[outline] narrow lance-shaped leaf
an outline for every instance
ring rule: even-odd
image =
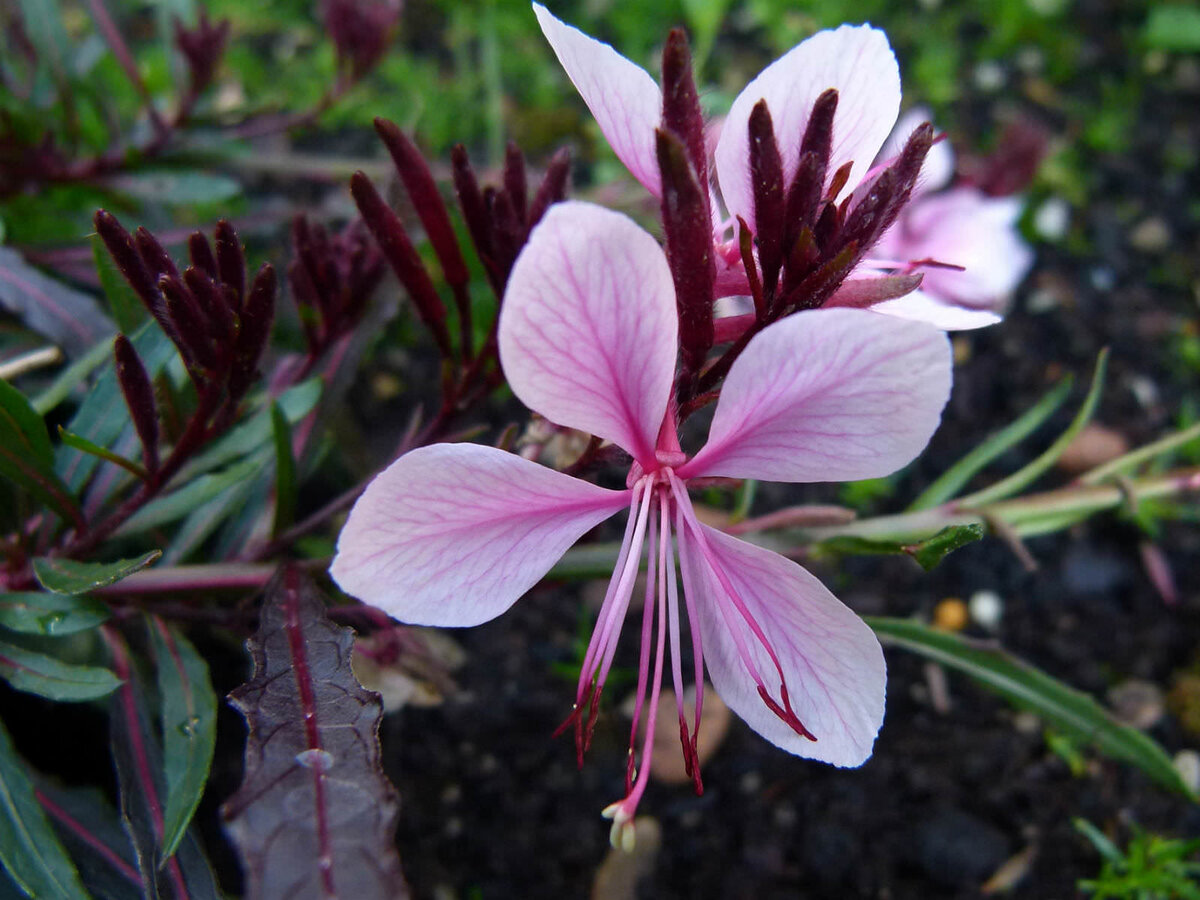
[[[160,550],[152,550],[134,558],[118,560],[110,563],[95,563],[48,557],[34,559],[33,565],[35,576],[45,589],[61,594],[82,594],[112,584],[150,565],[160,558],[162,554]]]
[[[162,753],[150,726],[144,688],[132,668],[124,642],[113,632],[105,630],[115,669],[125,681],[109,702],[109,735],[117,782],[122,823],[132,842],[145,898],[168,900],[218,900],[219,896],[212,871],[193,837],[185,835],[176,855],[168,857],[163,854],[165,784]]]
[[[0,474],[9,479],[78,527],[82,527],[84,523],[75,499],[54,471],[54,456],[42,417],[36,412],[21,392],[0,379]]]
[[[945,472],[909,505],[909,512],[932,507],[950,500],[980,471],[992,461],[1030,435],[1062,405],[1070,391],[1072,380],[1068,377],[1063,379],[1033,406],[1017,419],[999,431],[991,435]]]
[[[271,405],[271,415],[275,449],[276,471],[275,511],[273,521],[272,534],[277,536],[294,522],[296,499],[296,463],[293,455],[291,430],[286,419],[277,402]]]
[[[268,586],[258,634],[248,644],[255,663],[254,678],[229,696],[246,717],[249,726],[244,782],[223,810],[246,867],[249,896],[261,899],[320,900],[336,896],[367,900],[391,900],[408,896],[392,840],[397,799],[380,766],[378,730],[382,712],[380,697],[361,688],[351,670],[352,631],[332,625],[324,615],[324,602],[312,581],[295,567],[284,568]]]
[[[31,329],[62,347],[68,356],[76,357],[87,351],[96,341],[111,335],[116,330],[112,321],[102,311],[94,299],[46,275],[26,262],[16,250],[0,246],[0,308],[15,316]]]
[[[931,536],[916,543],[905,543],[900,541],[872,539],[849,535],[836,536],[821,542],[817,547],[820,551],[849,555],[875,555],[904,554],[910,556],[927,571],[933,569],[951,552],[982,538],[984,534],[984,527],[977,523],[946,526]]]
[[[959,500],[958,504],[963,508],[978,507],[1011,496],[1033,482],[1050,469],[1070,444],[1091,419],[1098,405],[1104,382],[1109,351],[1105,348],[1098,356],[1089,390],[1078,412],[1066,430],[1039,456],[1017,472],[991,486]]]
[[[77,665],[63,662],[53,657],[0,641],[0,676],[15,689],[61,702],[77,702],[95,699],[112,693],[121,683],[112,671],[101,667]]]
[[[6,871],[29,896],[43,900],[85,900],[89,897],[70,858],[54,834],[36,797],[23,760],[16,754],[7,731],[0,724],[0,859]]]
[[[143,900],[141,884],[129,839],[123,830],[116,812],[98,790],[81,788],[59,788],[45,779],[37,779],[36,796],[56,832],[77,866],[83,880],[96,896],[105,900]]]
[[[907,620],[867,616],[867,621],[884,644],[903,648],[969,675],[988,688],[1043,717],[1053,727],[1079,740],[1094,745],[1105,755],[1133,765],[1160,785],[1195,800],[1197,796],[1184,780],[1164,750],[1151,738],[1132,727],[1120,724],[1093,699],[997,648],[980,644]]]
[[[183,838],[207,783],[216,739],[216,700],[205,661],[177,629],[168,626],[156,617],[151,617],[149,629],[155,655],[165,767],[166,795],[161,853],[164,858],[174,854]]]

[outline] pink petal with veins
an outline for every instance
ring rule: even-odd
[[[798,165],[800,144],[815,100],[829,87],[839,90],[839,101],[834,120],[829,177],[846,162],[854,162],[845,190],[853,190],[872,164],[896,120],[901,98],[898,66],[884,33],[870,26],[846,26],[820,32],[801,43],[765,69],[737,96],[722,128],[714,158],[723,198],[731,216],[741,215],[753,227],[754,207],[750,168],[748,125],[752,108],[761,99],[766,99],[783,161],[785,185],[789,185]]]
[[[686,528],[687,551],[683,554],[701,595],[698,608],[705,660],[712,683],[726,704],[764,738],[794,754],[845,767],[861,765],[869,756],[884,715],[886,668],[881,648],[872,630],[807,570],[778,554],[701,525],[703,544]],[[730,629],[731,621],[742,629],[742,647],[747,649],[770,694],[779,691],[779,675],[765,649],[730,611],[714,566],[719,566],[741,601],[767,637],[781,668],[793,711],[816,741],[802,737],[765,705]]]
[[[988,309],[976,309],[945,302],[923,290],[917,290],[902,297],[884,301],[869,307],[870,311],[913,321],[922,322],[947,331],[971,330],[996,324],[1003,320],[1001,315]]]
[[[644,464],[653,464],[655,442],[665,411],[674,373],[678,326],[673,281],[665,256],[654,238],[625,216],[588,203],[566,202],[553,205],[534,231],[515,264],[506,291],[499,326],[499,354],[511,388],[526,405],[556,423],[612,440]]]
[[[355,505],[340,536],[330,574],[344,591],[400,620],[423,625],[472,626],[499,616],[531,588],[581,535],[629,503],[629,492],[607,490],[494,448],[468,444],[438,444],[410,451],[374,479]]]
[[[1021,197],[991,197],[974,188],[960,187],[918,198],[903,210],[899,218],[872,250],[872,254],[894,259],[931,259],[964,267],[965,271],[930,268],[926,271],[922,290],[939,298],[979,308],[999,307],[1025,276],[1033,262],[1033,252],[1022,239],[1015,225],[1025,203]]]
[[[796,313],[773,324],[753,338],[731,368],[724,385],[705,447],[677,472],[684,478],[711,475],[779,481],[812,482],[856,480],[884,476],[906,465],[924,448],[937,426],[951,386],[951,353],[946,335],[924,324],[882,317],[863,309],[822,309]]]
[[[618,157],[641,183],[657,197],[661,191],[661,178],[657,162],[655,130],[660,124],[662,112],[661,91],[652,76],[609,46],[558,20],[542,5],[534,3],[533,8],[543,32],[564,69],[596,119],[603,134]]]

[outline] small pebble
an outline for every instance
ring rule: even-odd
[[[1194,792],[1200,792],[1200,753],[1191,749],[1185,749],[1176,754],[1173,760],[1173,764],[1185,784]]]
[[[1129,451],[1129,441],[1124,435],[1112,428],[1096,423],[1091,423],[1083,428],[1062,453],[1056,464],[1059,469],[1071,474],[1080,474],[1123,455]]]
[[[596,872],[593,882],[591,896],[592,900],[635,900],[638,894],[637,888],[640,881],[652,872],[662,843],[662,830],[657,820],[647,816],[639,816],[633,822],[634,843],[629,851],[614,847],[610,849],[605,859]]]
[[[961,599],[952,597],[940,601],[935,608],[933,618],[934,627],[945,631],[958,632],[965,628],[969,619],[968,607]]]
[[[1164,220],[1158,217],[1151,217],[1141,222],[1130,232],[1128,237],[1130,245],[1141,252],[1154,254],[1164,252],[1171,244],[1172,236],[1169,226]]]
[[[1066,200],[1060,197],[1050,197],[1039,205],[1033,216],[1033,227],[1038,236],[1048,241],[1059,241],[1066,235],[1070,222],[1071,210]]]
[[[1154,683],[1138,679],[1130,679],[1111,688],[1108,693],[1108,700],[1115,716],[1122,723],[1141,730],[1149,729],[1161,719],[1166,710],[1165,698],[1162,690]]]
[[[968,606],[971,618],[981,627],[989,631],[997,630],[1003,615],[1004,606],[1003,600],[999,594],[990,590],[979,590],[972,594],[968,602]]]
[[[1003,67],[994,61],[983,61],[976,66],[974,72],[974,80],[977,87],[983,92],[993,92],[1003,88],[1007,80],[1007,76]]]

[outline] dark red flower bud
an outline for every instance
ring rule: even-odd
[[[429,166],[415,146],[394,123],[378,117],[375,121],[376,131],[387,147],[442,269],[446,280],[452,286],[469,284],[469,274],[446,207]]]
[[[190,235],[188,240],[189,256],[193,267],[197,268],[213,280],[217,280],[218,276],[216,259],[206,236],[201,232],[197,231]]]
[[[236,403],[246,392],[256,377],[258,365],[268,340],[274,316],[277,281],[273,267],[265,263],[253,280],[241,315],[228,385],[229,397]]]
[[[495,249],[491,216],[464,146],[459,144],[453,147],[451,154],[453,180],[461,211],[477,253],[484,266],[494,290],[498,297],[502,294],[504,281],[499,277],[495,261]]]
[[[525,223],[527,215],[527,183],[525,159],[518,145],[514,141],[509,141],[506,146],[503,176],[504,189],[512,204],[516,217],[521,223]]]
[[[142,444],[145,467],[151,473],[156,472],[159,464],[157,448],[159,437],[157,410],[153,387],[144,366],[132,344],[122,333],[114,341],[115,372],[137,433]]]
[[[529,210],[527,218],[527,231],[531,231],[542,218],[549,206],[564,199],[570,171],[570,150],[562,147],[552,156]]]
[[[243,248],[233,227],[226,219],[219,219],[216,225],[214,236],[218,281],[232,289],[239,309],[245,298],[246,263]]]
[[[351,192],[366,224],[416,308],[419,316],[431,333],[440,351],[446,359],[452,358],[452,350],[445,320],[445,309],[428,273],[398,217],[380,196],[365,174],[359,170],[351,178]]]
[[[133,238],[121,225],[117,219],[105,210],[98,210],[93,218],[96,230],[121,274],[129,283],[150,312],[154,313],[156,308],[161,309],[161,299],[156,285],[157,273],[152,273],[145,264],[137,250]]]
[[[680,356],[683,368],[679,385],[685,395],[690,394],[692,377],[699,372],[713,343],[713,289],[715,273],[712,252],[712,234],[704,190],[697,181],[683,143],[675,134],[658,128],[656,149],[662,182],[661,212],[666,236],[666,248],[675,287],[679,326]]]
[[[748,123],[751,178],[755,212],[755,237],[758,245],[764,293],[769,303],[774,296],[783,257],[784,238],[787,227],[782,161],[775,134],[772,119],[765,100],[759,100],[752,109]]]
[[[662,65],[663,104],[662,127],[680,139],[683,143],[699,184],[704,187],[708,185],[707,162],[707,150],[704,131],[704,122],[693,74],[690,50],[685,32],[680,28],[670,30],[664,47]],[[708,207],[708,196],[705,190],[704,199],[706,210]]]
[[[229,307],[227,297],[206,273],[193,266],[184,271],[183,279],[190,292],[196,299],[209,327],[209,332],[218,347],[226,347],[233,341],[235,330],[234,310]]]
[[[163,275],[159,280],[159,288],[165,299],[168,313],[179,337],[176,342],[189,368],[197,364],[209,373],[214,373],[220,369],[220,361],[213,345],[211,328],[199,303],[180,279],[169,275]]]

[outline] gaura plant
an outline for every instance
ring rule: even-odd
[[[358,501],[341,535],[331,572],[343,590],[403,621],[440,626],[477,625],[502,613],[535,584],[580,536],[625,506],[630,510],[624,540],[582,667],[572,717],[580,758],[587,747],[645,548],[648,564],[637,696],[625,797],[604,810],[613,821],[613,843],[629,845],[634,812],[645,788],[661,684],[668,664],[677,697],[681,742],[689,774],[700,791],[695,727],[689,735],[682,702],[681,607],[686,610],[698,685],[705,668],[727,704],[761,735],[790,752],[842,766],[858,766],[868,757],[883,716],[885,671],[881,649],[871,630],[809,573],[792,561],[699,523],[687,487],[714,477],[804,482],[885,476],[909,462],[924,447],[939,421],[950,387],[950,352],[945,335],[928,326],[854,310],[814,310],[791,316],[758,333],[729,371],[704,448],[689,456],[679,445],[673,390],[679,332],[671,270],[655,239],[624,216],[587,203],[567,202],[551,208],[514,265],[498,327],[501,364],[517,397],[551,421],[614,442],[632,457],[624,490],[608,490],[488,446],[441,444],[411,451],[377,477]],[[648,691],[647,734],[639,757],[633,750]],[[697,689],[694,721],[699,723],[703,691]]]

